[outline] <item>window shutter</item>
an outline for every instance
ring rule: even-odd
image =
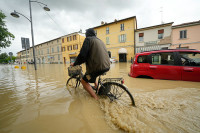
[[[180,31],[180,38],[182,38],[182,31]]]
[[[184,38],[187,38],[187,32],[188,31],[184,30]]]
[[[120,42],[120,35],[118,35],[118,42]]]
[[[164,33],[164,29],[160,29],[162,30],[158,30],[158,34],[160,34]]]
[[[126,34],[124,34],[124,42],[126,42]]]
[[[144,33],[139,33],[139,37],[143,37],[144,35]]]

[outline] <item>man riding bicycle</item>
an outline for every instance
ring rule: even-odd
[[[86,30],[86,37],[84,41],[83,45],[79,54],[75,62],[70,64],[72,65],[71,66],[81,65],[82,63],[86,63],[86,72],[85,74],[81,80],[81,82],[86,91],[88,91],[89,94],[97,100],[98,98],[89,83],[94,83],[96,89],[97,87],[98,82],[97,84],[96,78],[106,72],[109,71],[110,67],[110,63],[109,56],[104,43],[98,38],[96,37],[94,29],[91,28],[91,29]]]

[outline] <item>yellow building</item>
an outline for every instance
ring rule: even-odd
[[[131,59],[134,55],[134,47],[135,41],[134,32],[136,28],[137,30],[136,17],[137,16],[133,16],[133,17],[126,18],[121,20],[114,20],[114,22],[108,23],[102,21],[100,26],[94,27],[94,29],[98,38],[102,40],[106,45],[110,58],[114,58],[120,62],[124,62],[131,61]]]
[[[76,33],[72,33],[62,37],[62,51],[63,63],[67,63],[74,62],[79,53],[85,38],[85,34],[84,34],[80,32],[74,32]]]

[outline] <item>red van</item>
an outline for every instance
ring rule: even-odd
[[[139,53],[136,54],[133,62],[131,66],[129,76],[137,78],[144,78],[163,79],[174,80],[195,81],[200,82],[200,51],[198,50],[184,49],[169,49],[167,50],[161,50],[151,51]]]

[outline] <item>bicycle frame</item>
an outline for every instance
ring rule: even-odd
[[[124,94],[124,93],[128,95],[133,106],[135,107],[135,103],[134,99],[132,95],[129,91],[127,87],[124,84],[123,86],[124,82],[124,79],[122,78],[108,78],[102,79],[101,76],[103,75],[99,75],[98,77],[98,81],[97,86],[96,88],[92,86],[91,86],[94,91],[96,91],[96,94],[99,95],[103,95],[109,97],[111,101],[112,101],[119,98],[120,97]],[[81,79],[83,76],[83,74],[81,73],[78,75],[74,75],[69,78],[67,82],[68,85],[68,83],[71,79],[75,79],[75,88],[76,88],[80,85]],[[114,86],[115,87],[110,87],[110,86]]]

